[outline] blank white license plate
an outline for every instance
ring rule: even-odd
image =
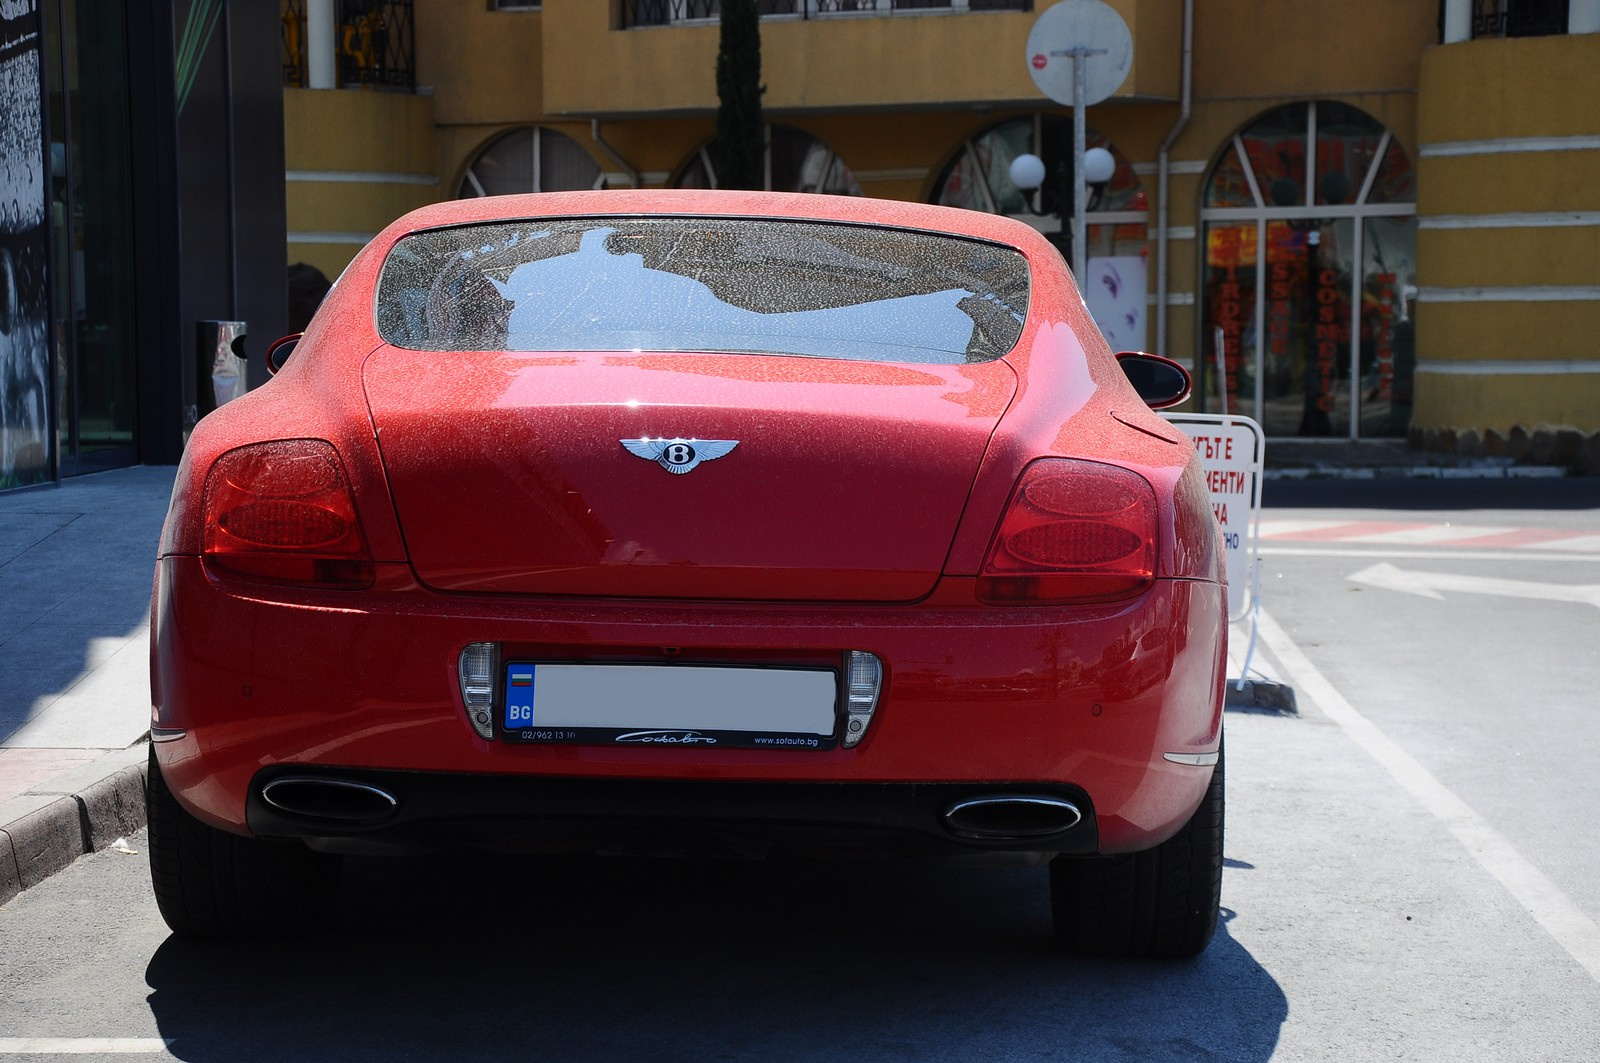
[[[592,664],[513,663],[506,665],[501,737],[508,741],[625,745],[650,747],[818,750],[832,748],[835,742],[839,682],[836,670],[824,669]]]

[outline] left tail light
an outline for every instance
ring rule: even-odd
[[[300,586],[349,589],[369,587],[374,581],[374,562],[358,520],[352,490],[333,445],[321,440],[300,439],[257,444],[232,450],[220,457],[207,475],[204,497],[204,533],[202,551],[206,563],[214,569],[250,579]]]
[[[1154,489],[1141,475],[1119,467],[1071,459],[1041,459],[1024,470],[994,538],[976,589],[980,600],[993,604],[1037,604],[1112,601],[1140,594],[1155,581],[1158,506]]]

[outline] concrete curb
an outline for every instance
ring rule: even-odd
[[[1269,468],[1264,471],[1264,479],[1271,480],[1337,479],[1344,480],[1415,479],[1547,479],[1566,477],[1569,472],[1564,468],[1551,466],[1446,466],[1420,465],[1396,466],[1339,466],[1327,465]]]
[[[146,823],[145,795],[147,770],[142,764],[124,768],[72,795],[59,798],[0,828],[0,905],[72,864],[79,856],[103,850],[117,840],[141,829]]]

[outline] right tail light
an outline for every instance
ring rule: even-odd
[[[1154,488],[1142,476],[1124,468],[1080,460],[1049,458],[1034,462],[1024,471],[1001,520],[976,586],[979,599],[990,604],[1046,604],[1112,601],[1137,595],[1154,583],[1158,533],[1158,506]]]

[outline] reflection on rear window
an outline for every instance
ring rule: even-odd
[[[989,361],[1007,352],[1019,339],[1029,294],[1026,259],[1014,249],[981,241],[901,229],[778,220],[632,217],[547,219],[424,231],[400,240],[383,267],[377,297],[378,332],[390,344],[415,350],[620,351],[638,350],[750,352],[863,360],[944,363]]]

